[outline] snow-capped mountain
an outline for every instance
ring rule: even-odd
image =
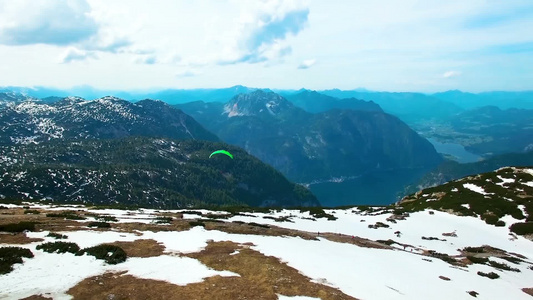
[[[217,137],[205,129],[189,116],[182,112],[160,101],[144,100],[133,103],[114,97],[110,96],[88,101],[78,97],[68,97],[52,103],[48,103],[33,99],[25,99],[21,101],[8,100],[0,109],[0,144],[4,145],[38,143],[51,140],[67,139],[117,138],[129,136],[150,136],[218,141]]]

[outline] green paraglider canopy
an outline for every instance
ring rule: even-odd
[[[216,150],[218,151],[214,151],[209,157],[210,159],[213,155],[218,154],[224,154],[228,156],[232,159],[233,159],[233,155],[227,151],[225,150]]]

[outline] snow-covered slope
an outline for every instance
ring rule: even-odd
[[[192,211],[176,210],[172,211],[91,209],[83,207],[55,207],[31,204],[31,209],[69,211],[90,217],[58,232],[67,236],[65,241],[77,243],[81,248],[119,241],[154,240],[164,246],[165,253],[154,257],[130,257],[124,263],[112,266],[88,256],[75,256],[71,254],[47,253],[36,249],[36,245],[53,241],[46,230],[26,233],[27,237],[44,239],[44,241],[18,245],[29,249],[35,254],[34,258],[24,259],[24,264],[16,264],[13,272],[0,276],[1,291],[0,298],[13,299],[39,294],[52,296],[56,299],[70,299],[66,292],[85,278],[105,273],[127,271],[114,276],[130,276],[166,282],[177,285],[186,285],[205,280],[212,276],[247,276],[227,269],[213,269],[193,257],[210,245],[231,241],[267,256],[272,256],[306,276],[313,284],[337,289],[345,295],[360,299],[471,299],[474,291],[479,299],[531,299],[522,289],[533,287],[533,243],[524,237],[510,235],[507,228],[492,226],[475,217],[461,216],[430,210],[412,213],[403,220],[389,210],[336,209],[324,211],[338,219],[318,218],[307,211],[287,210],[264,212],[230,213],[204,210]],[[111,216],[117,218],[108,231],[92,230],[85,227],[95,214]],[[488,257],[490,261],[509,265],[514,270],[504,270],[487,264],[473,264],[468,260],[469,256]],[[154,224],[162,214],[171,216],[172,225]],[[299,295],[318,299],[322,297],[304,293],[284,296],[282,292],[276,292],[278,299]],[[478,272],[498,274],[500,278],[492,279],[478,275]],[[482,247],[484,253],[471,253],[464,247]],[[368,228],[380,221],[389,227]],[[237,262],[245,257],[234,251]],[[193,224],[187,230],[179,224]],[[12,211],[21,206],[7,205]],[[256,233],[253,228],[264,230]],[[285,234],[277,234],[285,228]],[[76,231],[71,226],[80,226]],[[175,271],[187,269],[185,273]]]
[[[144,100],[134,103],[110,96],[88,101],[78,97],[68,97],[53,103],[49,103],[34,99],[27,99],[23,101],[6,100],[4,105],[0,105],[0,145],[26,144],[61,139],[119,138],[133,135],[167,137],[189,139],[200,139],[216,141],[219,139],[206,130],[188,115],[160,101]]]

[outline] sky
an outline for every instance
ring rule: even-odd
[[[162,0],[156,1],[120,0],[0,0],[0,86],[42,86],[58,88],[89,86],[100,89],[129,90],[216,88],[244,85],[250,87],[280,89],[350,89],[363,88],[379,91],[405,91],[434,92],[456,89],[473,92],[500,90],[533,90],[533,0],[452,0],[446,1],[424,0],[329,0],[256,0]]]

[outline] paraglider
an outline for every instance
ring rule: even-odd
[[[211,153],[212,154],[208,157],[210,158],[214,155],[219,154],[224,154],[228,156],[232,159],[233,159],[233,155],[227,151],[225,150],[218,150]]]

